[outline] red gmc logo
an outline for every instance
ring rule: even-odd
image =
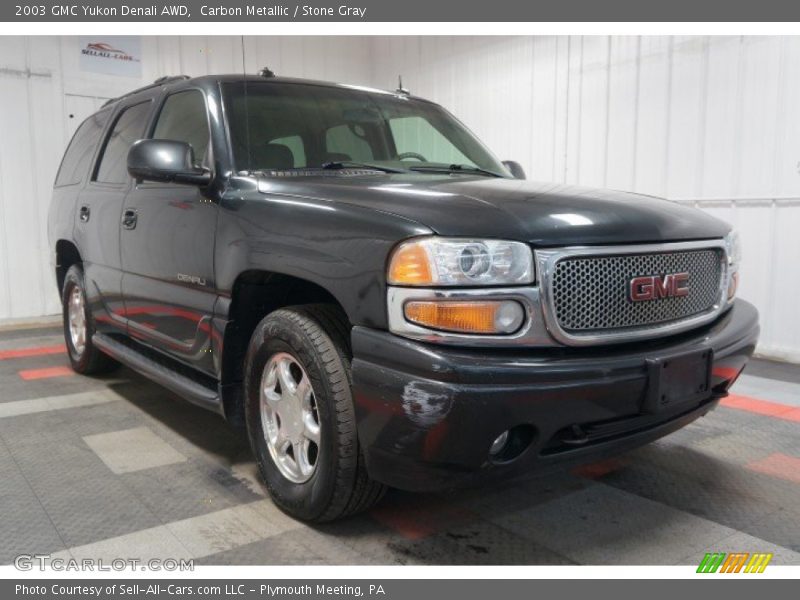
[[[629,292],[629,297],[631,301],[635,302],[655,300],[664,298],[688,296],[689,292],[688,280],[690,275],[686,272],[667,274],[663,276],[642,276],[634,278],[630,281]]]

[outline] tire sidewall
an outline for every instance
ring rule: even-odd
[[[62,306],[64,337],[68,355],[74,370],[81,372],[87,368],[91,354],[91,343],[92,329],[91,312],[88,305],[84,284],[83,272],[79,267],[73,266],[68,271],[65,277],[62,293]],[[80,354],[73,345],[69,328],[69,300],[74,287],[79,287],[84,300],[84,316],[87,330],[84,351]]]
[[[324,366],[314,345],[302,331],[283,315],[274,315],[264,320],[256,329],[248,351],[245,384],[245,403],[247,427],[252,449],[273,500],[282,508],[293,515],[306,520],[313,520],[319,517],[327,507],[333,495],[339,468],[338,459],[339,434],[336,419],[336,412],[332,399],[334,393]],[[310,379],[315,395],[321,430],[321,439],[315,471],[308,481],[301,483],[291,482],[282,475],[275,464],[268,449],[262,425],[260,410],[260,387],[264,369],[270,358],[278,352],[286,352],[301,364]]]

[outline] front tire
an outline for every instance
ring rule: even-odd
[[[261,474],[276,505],[295,518],[317,522],[331,521],[367,510],[383,496],[386,487],[371,480],[367,474],[358,442],[351,387],[349,333],[346,319],[340,310],[330,305],[306,305],[280,309],[268,315],[256,326],[247,353],[245,371],[245,408],[248,434]]]
[[[95,330],[91,312],[86,300],[86,296],[83,271],[79,265],[74,265],[66,272],[62,293],[64,337],[69,358],[73,370],[80,374],[87,375],[98,374],[108,372],[116,368],[119,364],[94,346],[92,340]]]

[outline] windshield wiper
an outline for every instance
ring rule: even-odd
[[[367,163],[363,163],[355,161],[332,161],[321,164],[321,168],[327,170],[334,170],[350,168],[358,168],[378,170],[387,173],[404,173],[405,171],[400,169],[388,167]]]
[[[500,178],[506,178],[503,174],[476,166],[459,164],[452,164],[448,166],[444,165],[422,165],[409,167],[410,170],[415,171],[448,172],[448,173],[457,172],[465,172],[478,174]]]

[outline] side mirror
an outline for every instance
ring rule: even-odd
[[[508,170],[512,174],[515,179],[519,179],[523,180],[526,179],[526,175],[524,169],[518,162],[514,161],[507,160],[502,163]]]
[[[130,148],[127,159],[127,168],[130,175],[137,180],[161,182],[169,182],[201,186],[207,186],[212,180],[210,169],[195,166],[194,153],[191,145],[185,142],[170,140],[146,139],[137,141]]]

